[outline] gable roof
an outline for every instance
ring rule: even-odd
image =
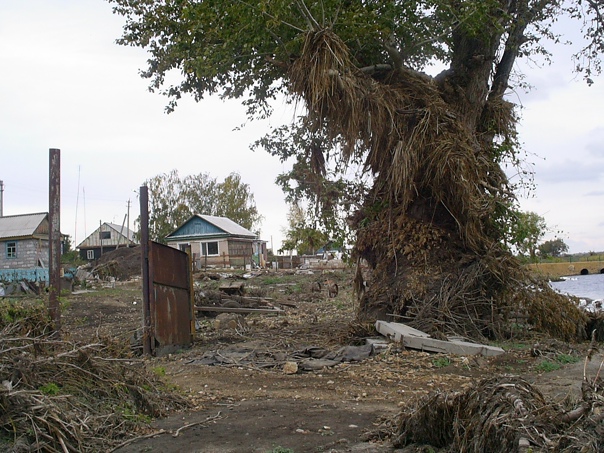
[[[124,226],[122,232],[122,226],[108,222],[104,222],[89,235],[80,243],[74,248],[79,249],[83,249],[99,247],[101,246],[101,240],[99,236],[99,231],[107,231],[107,227],[111,230],[115,231],[116,234],[120,236],[120,245],[124,245],[139,244],[139,242],[136,238],[135,234],[136,233]],[[112,237],[112,240],[104,240],[105,245],[110,246],[115,246],[117,243],[118,236]],[[121,239],[121,238],[125,238],[127,240]]]
[[[120,233],[130,241],[134,242],[138,242],[135,236],[135,232],[129,229],[125,226],[115,224],[107,222],[105,224],[116,231],[118,233]]]
[[[35,213],[31,214],[25,214],[0,217],[0,240],[24,237],[33,237],[35,234],[48,236],[49,232],[48,225],[48,213]]]
[[[221,237],[234,236],[255,239],[257,235],[228,218],[224,217],[196,214],[186,221],[174,231],[167,236],[166,240],[171,240],[195,237]]]

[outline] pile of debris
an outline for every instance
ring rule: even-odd
[[[411,451],[456,451],[505,453],[510,452],[604,452],[604,380],[600,374],[604,362],[599,366],[597,374],[590,378],[585,371],[596,350],[593,342],[585,361],[581,400],[567,403],[563,406],[546,399],[538,389],[521,377],[505,375],[484,379],[462,392],[452,393],[434,392],[408,406],[393,419],[389,419],[375,431],[367,435],[366,439],[391,438],[395,447]]]
[[[249,292],[246,283],[247,278],[239,278],[226,274],[222,275],[218,274],[205,274],[201,280],[212,281],[213,285],[204,285],[196,284],[194,294],[195,305],[198,315],[205,316],[213,316],[217,313],[236,313],[243,314],[256,313],[277,314],[284,311],[276,305],[283,305],[292,306],[292,304],[278,302],[271,298],[267,297],[262,292]]]
[[[73,269],[67,269],[64,274],[68,278],[75,284],[87,284],[101,282],[105,282],[126,281],[141,276],[142,272],[141,261],[141,249],[139,245],[135,247],[126,247],[111,251],[104,254],[94,263],[88,263]]]
[[[0,282],[0,297],[8,296],[12,296],[26,294],[35,294],[39,295],[43,290],[45,286],[44,282],[34,282],[26,280],[22,280],[22,281],[6,283]]]
[[[0,451],[42,451],[51,453],[73,451],[105,451],[137,435],[152,417],[162,416],[175,409],[187,407],[188,403],[181,397],[167,390],[158,377],[146,371],[143,362],[132,358],[123,350],[123,346],[108,339],[92,344],[77,344],[61,340],[50,332],[46,310],[41,306],[29,306],[0,305]]]

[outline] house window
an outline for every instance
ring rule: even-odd
[[[209,242],[205,243],[201,243],[201,252],[202,256],[217,256],[219,255],[218,250],[218,242]]]
[[[102,240],[107,239],[111,239],[111,231],[101,231],[100,234],[100,239]]]
[[[184,251],[182,252],[186,252],[186,251],[189,246],[189,244],[179,244],[179,250]]]
[[[93,260],[95,258],[94,254],[94,250],[87,250],[87,259],[89,260]]]
[[[6,242],[6,258],[17,258],[17,242],[15,241],[9,241],[11,242]]]

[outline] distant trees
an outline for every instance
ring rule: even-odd
[[[79,255],[78,251],[73,249],[72,239],[70,235],[64,234],[62,237],[62,244],[61,263],[66,264],[76,264],[79,260]]]
[[[181,177],[175,169],[168,173],[160,174],[146,181],[149,195],[149,228],[150,238],[159,242],[164,242],[166,236],[194,214],[201,214],[227,217],[237,223],[251,231],[258,229],[262,218],[256,207],[254,197],[248,184],[243,183],[239,174],[234,171],[221,182],[206,173]]]
[[[535,259],[538,251],[543,258],[552,257],[557,257],[568,251],[568,247],[563,240],[558,238],[540,243],[544,236],[551,231],[543,217],[534,212],[517,212],[515,222],[511,222],[509,229],[509,246],[517,251],[518,255]]]
[[[557,238],[558,239],[549,240],[542,243],[538,248],[542,257],[558,257],[564,253],[568,252],[568,247],[566,243],[561,239]]]
[[[309,224],[307,213],[303,207],[296,203],[290,204],[290,210],[287,216],[288,224],[288,228],[285,233],[286,237],[281,247],[280,251],[287,250],[295,250],[298,255],[313,254],[328,241],[329,237],[326,233],[319,230],[316,226]]]
[[[518,254],[524,256],[528,256],[532,259],[536,257],[536,252],[538,249],[538,244],[547,232],[547,225],[545,219],[534,212],[516,212],[515,221],[511,223],[510,230],[510,245],[517,249]]]

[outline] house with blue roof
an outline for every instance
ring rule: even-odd
[[[255,264],[264,267],[267,257],[266,242],[259,239],[256,234],[225,217],[195,214],[165,238],[166,244],[171,247],[179,249],[183,251],[190,247],[194,264],[197,270],[208,266],[219,267],[244,267]]]

